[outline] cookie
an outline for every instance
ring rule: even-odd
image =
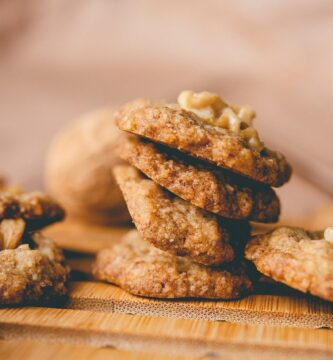
[[[122,240],[111,248],[100,251],[93,267],[93,273],[97,279],[104,280],[118,285],[125,290],[135,295],[160,298],[200,298],[223,299],[237,299],[252,290],[252,284],[243,266],[239,265],[211,268],[200,265],[187,258],[176,256],[158,249],[141,239],[137,231],[133,230],[126,235]]]
[[[280,211],[279,199],[270,187],[258,184],[240,176],[190,157],[180,152],[135,136],[128,136],[122,138],[119,142],[117,150],[120,157],[139,169],[155,182],[162,186],[183,199],[189,201],[194,205],[227,218],[240,219],[246,219],[259,222],[277,222]]]
[[[123,106],[115,116],[118,127],[122,130],[136,134],[181,151],[228,169],[257,181],[276,187],[281,186],[288,181],[291,175],[291,168],[283,155],[278,152],[270,150],[266,147],[262,148],[260,141],[255,140],[256,147],[251,146],[251,141],[256,138],[252,136],[253,128],[247,133],[236,133],[228,129],[205,122],[193,111],[185,110],[178,105],[158,104],[151,103],[147,100],[139,100]],[[244,121],[239,120],[237,124],[239,129],[246,125]],[[231,107],[226,109],[232,111]]]
[[[254,263],[257,269],[263,274],[300,291],[314,295],[333,302],[333,236],[329,237],[328,232],[325,232],[325,238],[323,232],[310,232],[299,228],[285,227],[281,227],[270,233],[256,236],[246,245],[245,254],[246,258]]]
[[[234,260],[235,254],[232,243],[236,246],[249,235],[249,227],[247,222],[243,222],[227,220],[194,206],[169,192],[146,177],[135,168],[131,166],[118,166],[113,169],[115,177],[122,191],[130,213],[137,228],[143,238],[162,250],[181,256],[189,256],[197,262],[206,265],[216,265]]]
[[[14,249],[8,249],[0,251],[0,305],[9,304],[35,303],[35,302],[52,300],[55,297],[66,295],[67,290],[66,283],[68,279],[69,269],[65,266],[63,254],[56,246],[53,241],[36,232],[31,237],[28,244],[26,243]]]
[[[121,133],[114,123],[113,118],[114,108],[102,108],[80,116],[77,120],[69,123],[54,137],[47,153],[44,179],[47,190],[65,207],[69,216],[78,220],[95,224],[108,225],[125,224],[131,220],[121,193],[111,172],[113,167],[121,162],[115,151],[115,146]]]
[[[0,192],[0,220],[8,218],[21,218],[25,220],[27,224],[27,229],[32,230],[39,229],[54,222],[62,220],[66,214],[63,209],[59,204],[46,194],[39,192],[31,192],[16,194],[9,192]]]

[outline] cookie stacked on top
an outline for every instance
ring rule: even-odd
[[[65,260],[61,250],[57,248],[53,241],[39,232],[40,229],[50,224],[63,219],[65,214],[63,209],[51,198],[45,194],[38,192],[23,193],[17,186],[7,186],[1,181],[0,188],[0,305],[9,304],[33,303],[40,301],[52,300],[56,297],[65,295],[67,291],[66,283],[69,275],[69,269],[65,264]]]
[[[179,95],[177,104],[153,103],[146,100],[138,100],[124,106],[116,115],[116,122],[119,128],[130,134],[124,137],[118,147],[118,155],[130,164],[116,167],[114,173],[138,231],[130,234],[119,244],[98,254],[94,270],[96,277],[118,284],[130,292],[138,295],[158,297],[193,297],[231,299],[239,297],[252,290],[252,284],[243,262],[242,256],[245,243],[250,237],[249,221],[264,222],[277,222],[280,211],[279,199],[271,186],[281,186],[290,179],[291,168],[282,154],[266,148],[252,124],[256,113],[248,107],[238,107],[226,104],[218,95],[208,92],[195,93],[191,91],[184,91]]]

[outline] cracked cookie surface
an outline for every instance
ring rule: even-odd
[[[254,263],[257,269],[265,275],[296,289],[322,298],[326,300],[333,301],[333,243],[324,238],[324,232],[311,232],[300,228],[282,227],[267,234],[259,235],[252,238],[246,246],[245,253],[246,258]]]
[[[130,213],[137,228],[143,238],[162,250],[181,256],[189,256],[196,262],[206,265],[216,265],[234,260],[236,253],[235,249],[242,245],[249,235],[249,224],[245,221],[240,221],[224,219],[216,215],[203,210],[176,196],[146,177],[133,166],[118,166],[113,169],[115,177],[122,191]]]
[[[62,220],[65,215],[63,208],[54,200],[46,194],[39,192],[26,192],[15,194],[8,192],[0,192],[0,220],[11,218],[21,218],[25,220],[27,224],[27,229],[32,230],[39,229],[54,222]]]
[[[69,270],[65,265],[62,251],[58,249],[53,241],[39,233],[34,233],[31,237],[28,244],[21,245],[14,249],[7,249],[0,251],[0,305],[11,304],[23,304],[35,303],[41,301],[50,301],[57,297],[65,295],[67,291],[66,283],[68,279]]]
[[[194,205],[227,218],[244,219],[261,222],[274,222],[278,220],[280,209],[279,199],[270,187],[257,184],[248,179],[190,157],[177,151],[136,136],[130,135],[122,138],[117,147],[117,152],[121,158],[137,168],[154,181],[168,190],[185,200],[189,201]]]
[[[267,148],[258,151],[248,146],[247,142],[240,136],[220,127],[202,122],[193,112],[182,109],[178,106],[151,102],[147,100],[137,100],[122,107],[116,115],[116,123],[120,129],[139,135],[197,157],[258,181],[273,186],[281,186],[288,181],[291,175],[291,168],[283,155],[278,152],[272,151]]]
[[[166,298],[185,298],[236,299],[252,291],[252,284],[243,266],[234,264],[230,266],[211,268],[200,265],[187,258],[176,256],[158,249],[140,238],[139,233],[133,229],[122,240],[111,248],[102,250],[98,254],[93,268],[93,272],[96,278],[113,283],[133,294],[147,297]]]

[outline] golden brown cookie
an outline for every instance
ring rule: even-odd
[[[277,222],[280,211],[279,200],[274,191],[268,186],[260,185],[250,180],[188,156],[177,151],[135,136],[128,136],[122,138],[118,145],[118,153],[120,157],[139,169],[155,182],[185,200],[189,201],[194,205],[227,218],[244,219],[261,222]]]
[[[112,167],[121,162],[115,153],[115,145],[121,131],[114,125],[112,108],[105,108],[96,110],[81,117],[67,126],[53,139],[48,152],[45,165],[45,180],[47,189],[65,208],[69,216],[87,222],[101,224],[113,224],[126,223],[130,221],[130,217],[120,191],[112,174]]]
[[[63,208],[54,200],[46,194],[39,192],[31,192],[16,194],[9,192],[0,192],[0,220],[8,218],[21,218],[26,221],[28,229],[31,230],[39,229],[54,222],[62,220],[65,215]]]
[[[206,265],[216,265],[234,260],[235,252],[232,245],[238,246],[248,237],[249,227],[247,222],[227,220],[194,206],[169,192],[146,177],[135,168],[131,166],[117,166],[114,170],[115,177],[122,191],[130,213],[137,228],[143,238],[162,250],[181,256],[189,256],[196,262]]]
[[[331,232],[331,240],[327,234],[325,239],[323,232],[312,232],[306,231],[300,228],[282,227],[267,234],[255,236],[246,246],[245,255],[247,259],[252,261],[260,272],[267,276],[303,292],[307,292],[327,300],[333,301],[333,237]]]
[[[96,278],[116,284],[125,290],[135,295],[160,298],[182,298],[186,297],[194,298],[237,299],[252,290],[252,284],[243,266],[239,265],[211,268],[200,265],[187,258],[179,257],[160,250],[140,238],[138,232],[134,230],[126,235],[122,240],[111,248],[100,251],[93,267],[93,272]]]
[[[65,266],[63,254],[56,246],[53,241],[45,237],[38,233],[34,233],[31,237],[28,244],[26,243],[13,249],[0,250],[0,305],[9,304],[36,303],[34,302],[52,300],[56,297],[65,295],[67,291],[66,283],[68,279],[69,269]]]
[[[228,129],[205,122],[193,111],[185,110],[178,105],[158,104],[151,103],[147,100],[138,100],[124,106],[116,115],[116,122],[120,129],[139,135],[197,157],[258,181],[273,186],[281,186],[290,179],[291,168],[282,154],[261,146],[253,147],[247,138],[248,134],[238,134]],[[243,126],[240,122],[240,132]],[[261,145],[261,141],[256,141]]]

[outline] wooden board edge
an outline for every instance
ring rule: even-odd
[[[302,298],[285,303],[283,298],[266,296],[263,298],[251,299],[248,303],[247,299],[234,302],[202,302],[179,300],[148,299],[131,295],[114,285],[97,282],[83,282],[71,282],[69,297],[65,307],[69,309],[80,310],[85,310],[109,313],[117,313],[164,317],[214,321],[224,321],[236,323],[305,328],[326,328],[333,329],[333,315],[331,304],[322,301]],[[281,305],[275,306],[277,301],[282,301]],[[252,302],[259,303],[254,309]]]
[[[51,343],[78,344],[83,344],[96,347],[109,347],[129,351],[147,351],[162,354],[195,356],[195,358],[224,359],[227,357],[239,358],[245,355],[247,359],[254,359],[271,360],[272,356],[276,360],[285,360],[287,356],[289,360],[306,360],[308,359],[327,360],[333,356],[333,351],[331,350],[308,348],[295,348],[287,344],[281,344],[281,346],[262,343],[262,344],[255,343],[251,344],[234,343],[208,340],[193,340],[186,338],[177,338],[172,336],[164,337],[158,335],[151,337],[146,337],[139,334],[124,334],[79,329],[77,330],[63,328],[38,326],[34,325],[20,325],[8,323],[0,325],[0,338],[7,340],[17,339],[45,341]]]
[[[169,318],[178,318],[198,320],[217,321],[223,321],[235,323],[276,326],[283,327],[308,328],[318,329],[323,328],[333,329],[333,315],[321,314],[314,313],[303,316],[297,314],[278,312],[263,312],[240,309],[220,308],[196,308],[185,303],[170,302],[167,306],[162,306],[158,300],[152,300],[148,302],[138,302],[134,303],[126,300],[113,299],[83,298],[85,297],[78,298],[72,297],[66,305],[67,309],[119,313],[136,315],[166,317]]]

